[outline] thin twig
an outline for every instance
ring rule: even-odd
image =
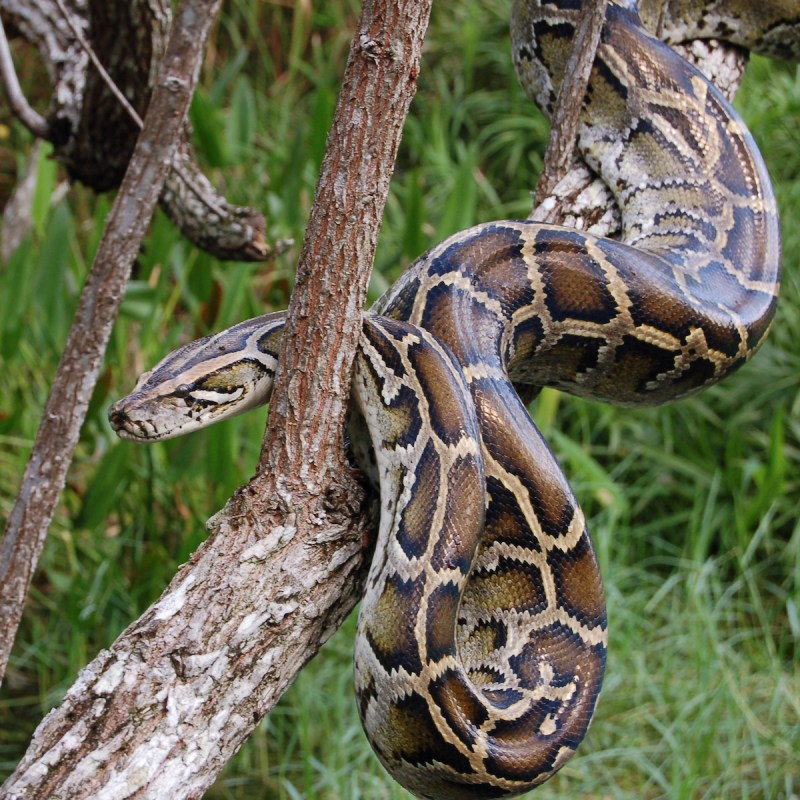
[[[16,501],[9,516],[0,551],[0,681],[4,673],[24,603],[69,466],[133,262],[149,223],[183,130],[183,124],[197,78],[202,57],[202,48],[222,0],[185,0],[181,6],[186,30],[174,25],[144,127],[108,220],[106,228],[81,296],[79,306],[52,387]]]
[[[0,18],[0,74],[11,110],[20,121],[37,138],[49,140],[49,127],[45,118],[29,105],[23,93],[16,74],[10,49],[3,24]]]
[[[575,149],[579,122],[586,90],[600,39],[608,0],[596,0],[583,5],[570,54],[556,100],[542,173],[537,188],[534,206],[539,205],[552,191],[556,185],[569,171]]]

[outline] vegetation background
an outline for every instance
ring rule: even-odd
[[[773,331],[758,357],[727,382],[691,400],[658,409],[624,410],[545,391],[530,410],[556,451],[590,520],[606,583],[610,622],[610,662],[597,716],[579,755],[533,797],[563,798],[776,799],[800,798],[800,262],[800,69],[754,57],[737,103],[767,158],[784,222],[785,272],[783,294]],[[183,341],[285,305],[359,3],[354,0],[229,0],[222,15],[192,109],[195,145],[232,200],[259,207],[269,216],[271,238],[292,237],[298,245],[269,265],[223,264],[191,248],[162,215],[157,217],[136,266],[63,498],[38,572],[0,699],[0,779],[11,772],[42,715],[57,703],[79,669],[149,605],[204,536],[203,523],[254,470],[266,414],[256,412],[186,438],[145,448],[116,440],[105,419],[108,403],[129,391],[138,375]],[[370,297],[376,298],[414,257],[446,235],[480,221],[528,214],[548,126],[518,88],[509,57],[507,0],[460,0],[435,4],[418,93],[409,118],[385,219]],[[44,152],[39,159],[32,233],[0,271],[0,518],[9,513],[87,268],[111,203],[77,186],[62,192],[63,171]],[[331,640],[226,769],[207,797],[342,800],[410,797],[385,775],[361,733],[351,686],[352,619]],[[30,138],[4,112],[0,132],[0,194],[3,201],[30,154]],[[16,50],[27,93],[44,107],[49,93],[33,53]]]

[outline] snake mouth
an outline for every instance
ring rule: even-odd
[[[131,417],[125,410],[112,406],[108,414],[109,423],[119,438],[141,443],[157,441],[164,438],[168,438],[169,433],[158,432],[152,422]]]

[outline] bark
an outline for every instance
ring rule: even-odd
[[[198,797],[321,644],[336,629],[358,599],[368,518],[361,489],[343,459],[342,434],[352,362],[361,325],[361,309],[401,129],[413,94],[430,5],[419,0],[366,0],[352,47],[298,271],[298,283],[289,311],[293,332],[284,336],[276,393],[259,472],[210,523],[212,534],[172,582],[158,602],[83,670],[60,707],[42,721],[22,762],[0,791],[0,798],[39,797]]]
[[[53,142],[55,157],[64,163],[70,177],[101,193],[118,187],[127,168],[155,82],[166,45],[171,19],[171,2],[163,0],[0,0],[0,12],[5,20],[40,53],[54,87],[44,133],[37,126],[32,132]],[[198,166],[187,141],[183,143],[179,162],[171,173],[160,205],[189,240],[221,259],[252,261],[265,259],[275,254],[265,240],[266,220],[254,209],[235,206],[220,195]]]
[[[134,259],[147,229],[176,148],[201,63],[201,44],[206,41],[211,22],[198,23],[195,17],[216,11],[220,0],[187,0],[183,7],[186,29],[177,28],[170,42],[153,103],[147,113],[148,126],[142,134],[107,223],[106,229],[82,293],[80,303],[53,384],[17,499],[10,514],[0,549],[0,672],[2,678],[28,590],[65,478]]]

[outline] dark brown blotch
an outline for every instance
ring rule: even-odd
[[[548,553],[547,560],[554,578],[558,605],[583,624],[591,628],[606,626],[605,597],[599,568],[587,530],[583,534],[573,549],[565,551],[555,548]]]
[[[489,452],[501,467],[522,481],[540,525],[550,536],[560,536],[568,533],[576,504],[564,477],[552,453],[533,423],[525,408],[507,384],[489,379],[481,379],[473,382],[472,388],[484,443]]]
[[[487,493],[489,498],[484,533],[482,539],[482,547],[489,547],[494,543],[503,543],[515,545],[536,551],[541,551],[538,542],[530,530],[515,494],[496,478],[489,476],[487,480]]]
[[[426,618],[426,638],[427,658],[429,662],[436,662],[447,655],[454,655],[456,651],[455,636],[455,630],[460,599],[460,592],[457,586],[451,583],[447,583],[438,587],[431,593],[428,603]]]
[[[390,320],[366,316],[364,320],[363,331],[363,336],[376,351],[383,365],[390,370],[396,376],[400,378],[405,377],[405,369],[403,365],[399,350],[395,342],[408,332],[408,326],[400,326]]]
[[[375,605],[373,613],[365,624],[365,633],[374,653],[387,672],[401,668],[413,674],[419,674],[422,668],[422,660],[415,632],[415,624],[425,587],[424,576],[406,582],[395,573],[387,577],[384,587]]]
[[[461,673],[449,669],[431,683],[430,691],[437,705],[441,710],[449,727],[465,745],[471,748],[475,741],[477,729],[488,719],[488,714],[473,688]]]
[[[576,334],[563,334],[552,347],[542,350],[529,365],[515,363],[514,376],[523,375],[530,381],[536,384],[555,386],[570,386],[576,383],[576,378],[585,374],[598,365],[601,351],[607,347],[607,339],[603,336],[592,336]]]
[[[461,376],[456,373],[454,364],[441,353],[429,345],[410,346],[408,353],[415,377],[419,384],[422,395],[426,398],[433,431],[437,438],[447,445],[454,445],[466,436],[472,437],[476,435],[475,419],[468,388]]]
[[[599,323],[606,323],[614,319],[618,312],[617,304],[609,288],[609,282],[601,266],[587,253],[585,241],[566,242],[562,241],[552,241],[545,243],[537,243],[535,250],[540,273],[544,283],[545,303],[553,319],[557,321],[572,320],[586,320]]]
[[[428,291],[421,325],[446,344],[462,367],[473,364],[494,364],[499,358],[499,346],[503,331],[504,322],[470,293],[446,284],[437,284]]]
[[[605,648],[602,644],[590,645],[578,635],[562,624],[556,623],[546,628],[531,631],[530,640],[518,656],[513,656],[510,660],[511,666],[519,677],[521,686],[532,690],[542,684],[542,664],[548,664],[554,672],[552,683],[557,686],[566,686],[578,677],[578,693],[590,691],[598,692],[602,681],[605,663]]]
[[[431,533],[431,522],[435,514],[440,492],[440,460],[433,443],[429,441],[420,457],[415,473],[414,490],[402,512],[397,531],[397,540],[403,551],[409,559],[422,557],[427,549]]]
[[[437,724],[432,717],[426,701],[415,692],[391,705],[386,723],[386,733],[385,740],[392,743],[393,756],[404,760],[412,764],[430,764],[437,761],[451,766],[455,770],[469,774],[471,770],[468,760],[457,748],[443,739],[439,733]]]
[[[485,483],[481,464],[474,455],[459,456],[450,467],[447,476],[447,495],[441,531],[433,552],[431,563],[434,570],[449,569],[457,569],[465,576],[469,571],[475,558],[483,529],[485,510]]]

